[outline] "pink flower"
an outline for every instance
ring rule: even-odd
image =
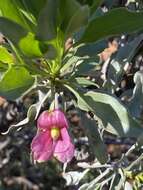
[[[38,119],[37,126],[38,130],[36,135],[33,140],[31,146],[33,157],[37,162],[43,162],[48,160],[54,156],[55,157],[60,161],[64,163],[69,161],[73,158],[74,154],[74,146],[71,141],[67,129],[68,127],[68,123],[66,118],[63,112],[58,109],[57,109],[50,112],[46,111],[43,112]]]

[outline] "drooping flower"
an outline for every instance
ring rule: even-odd
[[[67,120],[64,114],[61,110],[57,109],[54,110],[49,112],[47,111],[42,112],[42,113],[39,117],[37,123],[37,129],[38,127],[37,133],[32,142],[31,147],[33,158],[34,160],[38,162],[42,162],[46,161],[50,159],[54,156],[55,157],[60,161],[64,163],[67,162],[71,161],[74,155],[74,146],[72,143],[69,135],[67,130],[68,126],[69,128]]]

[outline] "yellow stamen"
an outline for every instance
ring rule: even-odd
[[[53,127],[51,130],[51,136],[53,140],[57,140],[59,138],[60,134],[60,129],[56,127]]]

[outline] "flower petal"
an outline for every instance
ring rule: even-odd
[[[62,128],[61,131],[61,139],[58,140],[56,144],[54,152],[54,155],[59,161],[64,162],[62,163],[68,162],[73,158],[74,154],[74,146],[71,142],[70,137],[68,133],[66,128]]]
[[[50,112],[46,111],[42,112],[38,119],[38,128],[46,130],[48,130],[52,127],[55,126],[60,128],[67,127],[68,127],[68,122],[64,114],[61,110],[57,109],[58,110],[54,110]]]
[[[69,148],[64,152],[62,152],[54,153],[54,155],[59,161],[63,163],[70,162],[72,159],[74,155],[74,146],[71,142],[69,145]]]
[[[43,111],[39,117],[37,122],[38,128],[46,130],[51,128],[50,127],[51,125],[50,126],[51,120],[50,122],[49,112],[47,111]]]
[[[54,116],[52,122],[54,123],[52,124],[58,126],[62,128],[64,127],[68,128],[69,124],[68,126],[68,122],[65,115],[62,111],[57,109],[57,110],[54,111]]]
[[[31,148],[34,160],[38,161],[39,162],[43,162],[48,160],[52,157],[54,149],[52,139],[50,136],[50,132],[38,132],[37,134],[32,141]]]

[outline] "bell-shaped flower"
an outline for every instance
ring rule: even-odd
[[[68,123],[66,118],[64,114],[61,110],[57,109],[56,109],[52,111],[46,111],[42,112],[38,119],[37,124],[37,129],[38,127],[37,133],[32,142],[31,147],[33,158],[35,161],[39,162],[43,162],[48,160],[52,158],[53,156],[63,163],[71,161],[74,155],[74,146],[71,141],[70,137],[67,130],[68,126]]]

